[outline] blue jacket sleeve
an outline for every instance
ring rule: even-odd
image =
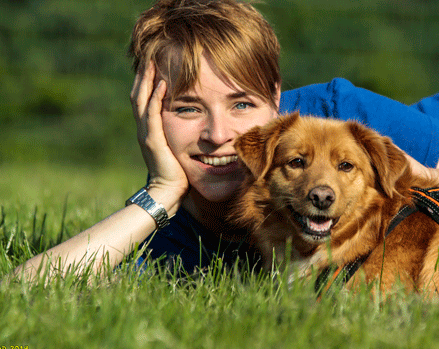
[[[364,89],[356,87],[345,79],[337,78],[328,83],[311,85],[282,93],[280,108],[282,114],[297,110],[303,115],[311,114],[317,116],[338,118],[344,120],[356,120],[374,129],[384,135],[391,137],[395,144],[426,166],[435,167],[439,158],[439,142],[437,138],[439,134],[439,93],[424,99],[413,105],[409,106]]]

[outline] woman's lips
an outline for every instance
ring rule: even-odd
[[[234,172],[239,166],[238,159],[237,155],[222,156],[218,157],[214,156],[199,155],[192,158],[198,161],[205,172],[212,175],[225,175]]]

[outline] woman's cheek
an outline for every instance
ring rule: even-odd
[[[173,152],[175,154],[177,149],[176,146],[180,143],[179,140],[179,134],[178,127],[176,127],[176,123],[172,118],[171,116],[170,116],[163,112],[162,116],[162,120],[163,130],[168,144],[170,148]]]
[[[197,132],[191,120],[187,120],[164,114],[162,118],[163,126],[163,130],[169,146],[173,153],[178,158],[181,153],[187,150],[190,145],[197,142]]]

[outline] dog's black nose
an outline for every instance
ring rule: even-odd
[[[308,196],[312,203],[315,207],[322,210],[327,209],[330,207],[335,200],[335,194],[331,188],[326,186],[320,186],[313,189],[309,192]]]

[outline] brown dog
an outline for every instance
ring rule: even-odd
[[[232,218],[239,224],[250,227],[254,242],[263,256],[265,269],[270,270],[274,261],[281,265],[286,257],[290,258],[305,275],[312,267],[319,269],[325,268],[330,262],[342,266],[361,257],[368,256],[361,268],[368,282],[379,279],[383,290],[388,289],[399,279],[410,289],[435,291],[439,281],[439,273],[434,271],[438,260],[439,236],[439,224],[422,212],[413,213],[405,219],[384,239],[385,234],[392,220],[405,205],[414,206],[410,187],[429,188],[439,184],[414,176],[403,153],[387,138],[358,123],[311,117],[300,117],[298,113],[278,118],[264,127],[255,127],[238,139],[235,144],[239,156],[249,171]],[[285,256],[286,250],[291,251],[291,256]]]

